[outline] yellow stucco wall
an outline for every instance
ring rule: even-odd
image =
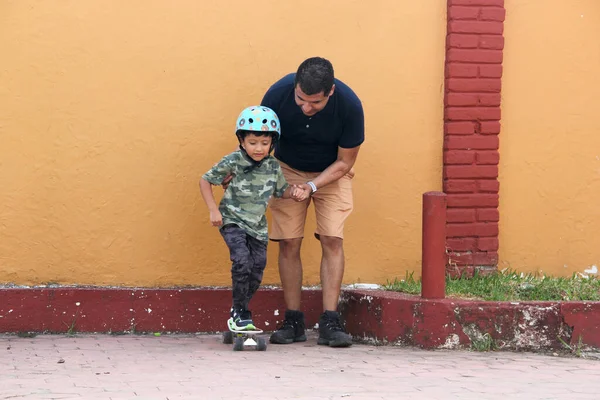
[[[445,0],[367,2],[356,0],[285,2],[268,0],[221,2],[193,1],[78,1],[44,2],[26,0],[0,2],[0,282],[146,286],[193,285],[230,285],[228,252],[221,238],[211,226],[197,186],[200,175],[223,155],[235,149],[234,120],[243,107],[259,102],[268,86],[312,55],[326,56],[333,62],[338,77],[351,85],[364,102],[368,138],[359,156],[355,186],[355,212],[348,223],[346,282],[383,282],[420,266],[421,192],[441,189],[443,64],[445,32]],[[304,255],[306,284],[317,284],[320,248],[308,229]],[[264,284],[279,284],[275,246],[271,246]]]
[[[570,275],[600,263],[600,108],[600,3],[596,0],[506,0],[506,8],[502,119],[500,177],[500,267],[510,267],[529,272],[541,271],[553,275]]]

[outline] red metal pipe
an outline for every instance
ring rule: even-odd
[[[446,240],[446,221],[447,199],[446,194],[441,192],[427,192],[423,194],[423,213],[422,236],[422,286],[421,297],[429,299],[439,299],[445,297],[445,278],[446,250],[445,246]]]

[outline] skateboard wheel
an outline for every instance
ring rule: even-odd
[[[233,342],[233,332],[229,331],[227,331],[223,333],[223,343],[226,344],[232,344]]]
[[[234,351],[242,351],[244,348],[244,339],[241,337],[236,337],[234,341],[233,348]]]
[[[257,351],[266,351],[267,347],[267,344],[265,339],[263,338],[258,338],[257,341]]]

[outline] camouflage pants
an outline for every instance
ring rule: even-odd
[[[231,273],[232,277],[233,307],[237,309],[248,309],[248,303],[259,287],[263,277],[263,273],[266,266],[267,250],[267,242],[259,240],[249,235],[243,230],[235,225],[229,224],[222,227],[220,231],[229,249],[232,263]]]

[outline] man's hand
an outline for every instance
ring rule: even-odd
[[[221,184],[224,190],[226,190],[234,176],[235,175],[230,174],[225,177]]]
[[[306,200],[310,195],[312,191],[312,190],[309,185],[305,184],[296,185],[296,184],[292,186],[291,197],[293,199],[298,202]]]

